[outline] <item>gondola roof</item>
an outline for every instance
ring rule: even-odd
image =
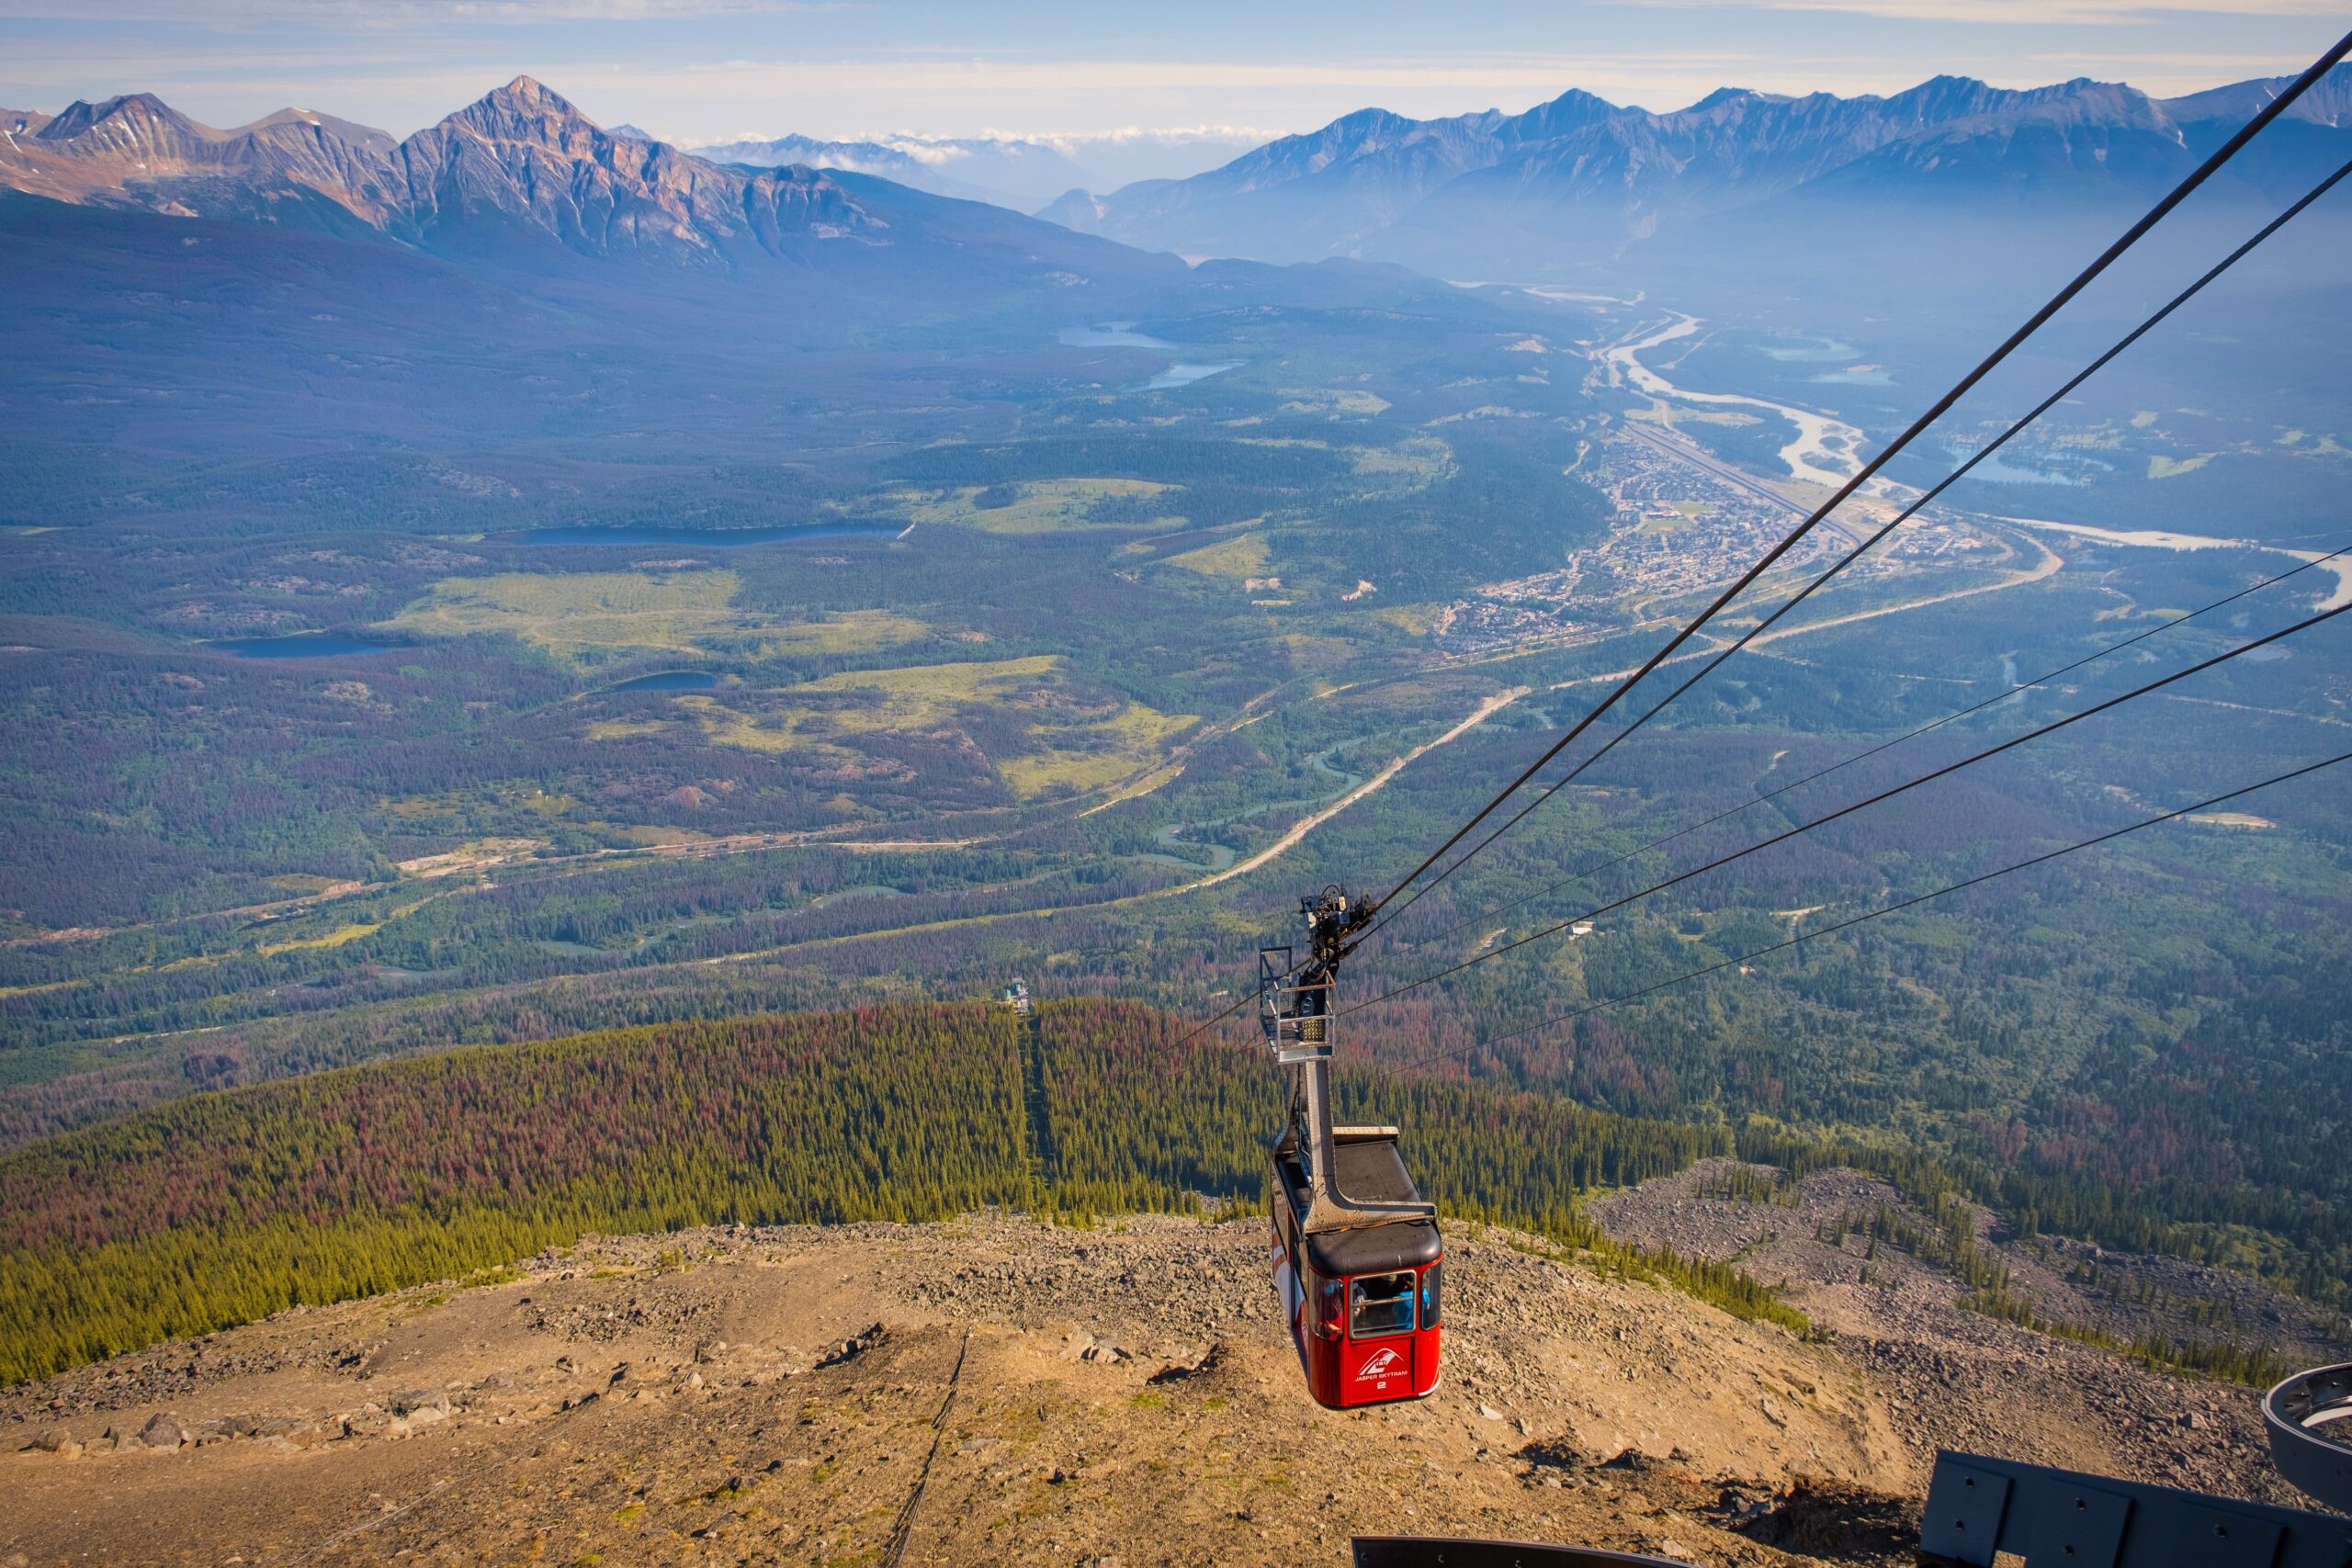
[[[1360,1275],[1420,1267],[1441,1257],[1442,1243],[1434,1219],[1416,1217],[1363,1228],[1308,1234],[1304,1238],[1308,1266],[1324,1276]],[[1370,1203],[1417,1203],[1423,1201],[1401,1157],[1395,1134],[1335,1137],[1334,1173],[1336,1188],[1352,1201]],[[1294,1151],[1277,1149],[1274,1163],[1295,1213],[1305,1214],[1310,1201],[1309,1182]]]

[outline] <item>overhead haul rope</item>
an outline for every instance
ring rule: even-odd
[[[2006,702],[2102,659],[2352,552],[2352,546],[2345,546],[2104,648],[2030,680],[2016,682],[1990,697],[1954,711],[1745,801],[1734,807],[1586,868],[1524,897],[1502,900],[1424,939],[1435,942],[1506,911],[1521,908],[1634,859],[1927,733]]]
[[[1343,1017],[1497,958],[1707,873],[1820,828],[1872,806],[2189,677],[2352,610],[2352,603],[2320,612],[2294,624],[1932,771],[1761,840],[1517,940],[1338,1010],[1333,1017]]]
[[[1604,998],[1474,1044],[1415,1060],[1395,1070],[1414,1071],[1606,1009],[1623,1005],[1667,988],[1812,941],[2107,842],[2323,770],[2352,760],[2352,751],[2337,755],[1959,882],[1826,926],[1803,937],[1795,937],[1661,981],[1618,997]]]
[[[1784,537],[1613,689],[1555,743],[1484,806],[1421,863],[1372,904],[1380,909],[1430,869],[1647,675],[1698,633],[1701,627],[1735,599],[2004,361],[2010,355],[2330,71],[2352,51],[2352,33],[2347,33],[2261,109],[2003,342]]]
[[[1390,922],[1623,741],[1877,545],[2014,438],[2352,173],[2351,160],[2324,179],[1987,444],[1728,646],[1723,648],[1681,683],[1391,909],[1385,909],[1364,938]],[[1627,682],[1577,728],[1579,731],[1628,689]],[[1539,769],[1577,734],[1573,731],[1535,764]]]
[[[1176,1046],[1181,1047],[1231,1017],[1244,1007],[1259,1000],[1259,992],[1246,991],[1229,1006],[1215,1016],[1189,1031],[1176,1042]]]

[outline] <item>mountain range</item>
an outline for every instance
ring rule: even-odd
[[[19,112],[0,124],[0,186],[55,201],[322,231],[338,237],[388,240],[442,256],[548,265],[555,251],[703,273],[754,272],[777,265],[831,272],[851,262],[867,291],[894,292],[893,282],[944,289],[944,299],[997,282],[1056,288],[1101,274],[1159,276],[1176,265],[981,202],[950,200],[868,175],[797,164],[756,169],[718,164],[636,134],[607,132],[541,84],[523,76],[405,141],[326,116],[289,109],[230,131],[203,126],[148,93],[73,105],[51,118]]]
[[[1343,257],[1396,263],[1434,276],[1553,280],[1626,263],[1713,271],[1726,251],[1773,254],[1816,236],[1868,273],[1894,260],[1886,231],[1899,221],[1902,246],[2064,248],[2082,224],[2111,226],[2110,209],[2144,204],[2252,115],[2285,79],[2252,80],[2169,100],[2088,78],[2024,91],[1945,75],[1888,96],[1785,96],[1726,87],[1671,114],[1627,107],[1574,90],[1518,115],[1496,110],[1423,121],[1369,107],[1187,179],[1141,181],[1101,197],[1072,188],[1029,220],[1010,209],[1080,170],[1049,144],[1009,140],[830,141],[797,136],[681,150],[630,126],[605,130],[542,85],[523,76],[407,140],[310,110],[289,108],[227,131],[200,124],[143,92],[43,113],[0,110],[0,186],[54,200],[300,227],[469,255],[550,238],[569,251],[722,269],[866,253],[876,275],[902,269],[914,253],[984,275],[1003,269],[1029,279],[1153,267],[1136,250],[1288,263]],[[2352,154],[2352,66],[2319,85],[2232,168],[2223,186],[2279,199]]]
[[[2127,85],[2082,79],[2021,92],[1942,75],[1890,96],[1785,96],[1726,87],[1671,114],[1619,107],[1576,90],[1516,116],[1494,111],[1423,121],[1367,108],[1306,134],[1274,141],[1219,168],[1182,181],[1144,181],[1102,196],[1072,190],[1042,211],[1058,223],[1147,248],[1285,262],[1340,255],[1393,261],[1453,276],[1530,273],[1621,256],[1645,242],[1698,233],[1716,216],[1778,201],[1793,212],[1937,208],[1971,215],[1989,203],[2039,214],[2146,202],[2245,121],[2286,79],[2247,81],[2180,98],[2156,99]],[[2343,67],[2307,95],[2233,176],[2273,196],[2352,153],[2352,67]]]

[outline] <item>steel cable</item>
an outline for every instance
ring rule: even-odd
[[[1477,811],[1422,862],[1373,903],[1375,909],[1383,908],[1431,867],[1645,677],[1698,633],[1700,628],[1761,576],[2054,316],[2233,158],[2249,141],[2352,51],[2352,33],[2347,33],[2262,108],[1917,419],[1705,608],[1616,686],[1552,747]]]
[[[1419,887],[1363,935],[1366,939],[1476,856],[1755,639],[2001,448],[2352,173],[2349,160],[2293,203],[1979,450],[1728,646],[1718,649],[1698,671]],[[1628,689],[1622,685],[1601,706],[1605,709]],[[1537,766],[1558,752],[1556,745]]]
[[[2204,660],[1997,744],[1804,823],[1517,940],[1339,1010],[1333,1017],[1343,1017],[1497,958],[1707,873],[1790,840],[2174,683],[2352,610],[2352,603],[2326,610]]]
[[[1803,937],[1798,936],[1661,981],[1623,995],[1603,999],[1501,1034],[1474,1045],[1418,1059],[1396,1070],[1413,1071],[1554,1026],[1604,1009],[1625,1004],[1656,992],[1823,937],[2133,833],[2352,760],[2352,752],[2346,752],[2063,847],[1832,924]]]
[[[1509,910],[1519,908],[1668,844],[1934,730],[1998,705],[2120,651],[2352,552],[2352,546],[2345,546],[2119,641],[2030,680],[2019,682],[1988,698],[1950,713],[1701,820],[1584,869],[1522,897],[1499,902],[1430,935],[1426,941],[1436,942]]]

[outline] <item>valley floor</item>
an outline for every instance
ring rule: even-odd
[[[1924,1343],[1900,1357],[1842,1336],[1817,1346],[1651,1286],[1606,1279],[1457,1226],[1449,1239],[1446,1382],[1426,1403],[1338,1416],[1306,1402],[1263,1274],[1261,1225],[1142,1216],[1084,1231],[994,1216],[940,1225],[707,1230],[595,1241],[532,1260],[502,1283],[423,1290],[310,1311],[90,1367],[0,1394],[0,1562],[283,1564],[377,1562],[859,1562],[958,1563],[1342,1563],[1351,1533],[1462,1533],[1585,1543],[1716,1564],[1910,1562],[1906,1537],[1931,1446],[1964,1436],[1992,1450],[2271,1497],[2283,1491],[2260,1461],[2252,1394],[2135,1371],[2100,1352],[2038,1361],[2039,1384],[2072,1389],[2067,1408],[1982,1410],[2018,1347]],[[157,1443],[124,1450],[102,1439],[151,1427]],[[2189,1432],[2169,1412],[2204,1412]]]

